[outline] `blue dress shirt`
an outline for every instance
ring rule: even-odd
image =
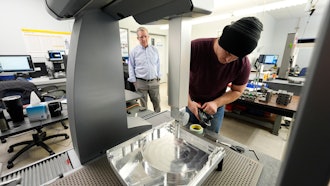
[[[136,78],[140,78],[148,80],[153,79],[160,78],[161,74],[160,73],[160,61],[158,51],[154,46],[150,45],[146,48],[140,45],[138,45],[130,52],[128,66],[129,64],[129,76],[128,81],[131,82],[136,82]]]

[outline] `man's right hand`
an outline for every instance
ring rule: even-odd
[[[188,107],[191,112],[195,115],[198,120],[200,120],[198,112],[198,108],[201,108],[201,104],[194,101],[189,100],[188,103]]]

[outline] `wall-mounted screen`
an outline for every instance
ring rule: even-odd
[[[34,71],[34,63],[33,65],[32,59],[30,55],[0,55],[0,72],[30,72]]]
[[[61,55],[65,55],[65,51],[63,50],[50,50],[48,51],[49,61],[63,61],[63,56]]]
[[[278,55],[268,54],[261,54],[258,59],[258,62],[262,64],[270,64],[274,65],[277,64],[278,59]]]

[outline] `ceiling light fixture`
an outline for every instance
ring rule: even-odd
[[[252,14],[269,11],[285,8],[286,8],[303,4],[307,4],[307,0],[285,0],[283,1],[282,1],[266,4],[249,8],[236,11],[233,12],[233,15],[236,16],[241,16],[245,15]]]
[[[242,16],[259,13],[269,11],[285,8],[299,5],[304,4],[306,4],[308,0],[282,0],[284,1],[280,1],[252,7],[235,11],[231,13],[220,14],[216,15],[212,15],[204,16],[192,19],[190,22],[193,25],[211,22],[228,19],[228,18],[232,17],[237,16],[237,17]],[[160,29],[164,30],[168,29],[168,25],[162,25]],[[218,4],[219,7],[220,5],[221,4],[215,3],[215,8],[216,10]],[[219,0],[215,0],[215,1],[216,2]]]
[[[234,16],[241,16],[263,12],[279,9],[284,8],[295,6],[303,4],[306,4],[308,0],[282,0],[284,1],[273,2],[275,3],[270,3],[262,5],[234,11],[232,13],[228,13],[219,15],[214,15],[204,16],[190,20],[192,25],[198,24],[211,22],[221,20],[227,19]]]
[[[228,19],[228,18],[232,17],[232,14],[228,13],[226,14],[224,14],[212,16],[207,16],[196,18],[191,20],[190,22],[192,25],[197,24],[212,22],[220,20]]]

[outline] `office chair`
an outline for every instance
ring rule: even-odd
[[[49,92],[50,91],[56,90],[59,88],[55,85],[50,85],[40,88],[37,89],[39,90],[41,94],[45,94]]]
[[[43,95],[43,97],[37,88],[33,83],[27,81],[17,80],[11,80],[9,81],[4,81],[0,82],[0,98],[7,97],[5,96],[20,95],[21,97],[23,105],[24,104],[29,104],[30,100],[30,95],[32,91],[35,91],[36,95],[40,98],[41,101],[44,101],[45,97],[47,97],[47,95]],[[14,166],[13,161],[17,158],[23,153],[29,149],[34,146],[40,146],[46,150],[50,155],[54,154],[53,150],[47,145],[43,142],[49,139],[62,136],[66,139],[70,137],[66,134],[58,134],[47,136],[46,137],[46,132],[45,132],[41,130],[43,126],[41,126],[36,129],[38,133],[32,134],[33,139],[28,141],[25,141],[14,144],[9,147],[8,151],[9,153],[13,152],[15,146],[16,147],[22,145],[26,145],[13,156],[8,161],[7,168],[9,169],[13,167]],[[69,128],[65,125],[64,129]],[[65,123],[61,122],[63,126],[63,124]]]
[[[45,101],[51,100],[54,99],[61,99],[66,98],[66,89],[65,87],[61,87],[54,85],[50,85],[45,87],[39,88],[39,90],[41,94],[41,95],[45,97]]]
[[[124,63],[123,64],[123,71],[124,75],[125,89],[128,90],[135,92],[136,90],[134,84],[130,82],[127,80],[129,78],[129,74],[128,70],[129,72],[128,68],[128,64]]]
[[[297,75],[300,76],[306,76],[307,71],[307,67],[305,67],[301,69],[299,74]]]

